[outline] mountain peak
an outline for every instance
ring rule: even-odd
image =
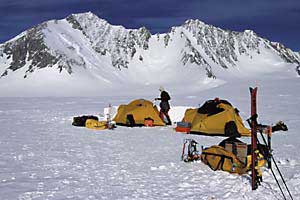
[[[89,19],[93,18],[97,17],[97,18],[99,17],[90,11],[87,12],[80,13],[76,13],[70,14],[73,16],[78,17],[82,17],[91,18]]]
[[[109,23],[105,20],[98,17],[98,16],[91,12],[84,12],[86,13],[82,13],[72,14],[67,17],[66,20],[74,26],[76,26],[72,28],[76,28],[82,30],[84,29],[82,28],[88,28],[88,24],[89,25],[94,23],[95,25],[97,22],[98,26],[99,24],[108,25]]]
[[[215,80],[221,80],[226,70],[231,73],[236,73],[248,75],[258,73],[262,71],[274,71],[273,68],[278,68],[278,65],[285,66],[289,63],[293,65],[300,63],[300,55],[278,43],[273,43],[256,35],[253,31],[249,30],[242,32],[227,31],[207,24],[197,19],[189,19],[181,26],[172,28],[171,32],[153,36],[145,26],[138,29],[127,29],[122,26],[111,25],[105,20],[100,18],[91,12],[86,13],[71,14],[66,19],[49,21],[28,30],[0,46],[0,81],[12,76],[17,76],[13,80],[24,79],[30,79],[30,77],[39,77],[40,72],[51,71],[51,77],[59,77],[63,74],[67,75],[66,80],[76,77],[83,81],[95,80],[100,85],[108,87],[115,82],[122,84],[133,84],[144,82],[148,84],[162,84],[174,82],[186,82],[188,77],[196,82],[206,79]]]
[[[191,27],[194,26],[198,27],[202,26],[206,26],[208,25],[198,19],[189,19],[187,20],[186,20],[184,24],[183,25],[183,26],[187,26]]]

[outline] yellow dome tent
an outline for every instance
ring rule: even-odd
[[[153,120],[153,125],[156,126],[164,126],[165,124],[159,116],[159,112],[156,106],[151,102],[147,100],[143,99],[138,99],[133,101],[126,105],[120,105],[118,109],[117,113],[113,120],[114,121],[115,121],[117,125],[134,126],[143,126],[146,119],[150,119],[149,118]]]
[[[238,137],[243,136],[250,136],[251,134],[249,130],[245,127],[241,118],[239,115],[238,110],[231,105],[228,101],[224,100],[214,99],[216,100],[210,100],[205,102],[200,108],[196,109],[187,109],[185,113],[184,117],[182,121],[191,123],[191,128],[190,133],[195,134],[208,135],[215,136],[213,135],[227,136],[231,137],[232,136]]]

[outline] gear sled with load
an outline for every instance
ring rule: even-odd
[[[72,125],[74,126],[85,127],[89,129],[98,130],[110,129],[111,130],[115,128],[116,128],[115,122],[111,120],[111,113],[112,107],[109,103],[109,107],[104,110],[107,119],[99,121],[99,119],[97,116],[89,115],[85,115],[73,117],[73,120]]]
[[[82,115],[84,116],[79,116],[73,117],[73,120],[72,125],[74,126],[85,127],[89,129],[100,130],[109,129],[113,129],[116,127],[113,121],[107,120],[99,121],[98,117],[90,115]]]
[[[207,165],[214,171],[219,170],[226,171],[232,173],[243,174],[247,172],[251,169],[251,146],[244,143],[234,138],[229,138],[224,140],[218,145],[214,145],[210,147],[202,149],[201,154],[197,149],[197,144],[198,144],[195,140],[191,139],[185,139],[184,142],[182,156],[182,160],[186,162],[194,161],[196,160],[200,160]],[[259,157],[260,159],[258,165],[259,168],[265,165],[266,161],[262,153],[259,153]]]
[[[85,127],[86,121],[92,119],[90,120],[94,120],[98,121],[99,120],[97,116],[89,115],[81,115],[83,116],[79,116],[73,117],[73,120],[72,125],[74,126]]]

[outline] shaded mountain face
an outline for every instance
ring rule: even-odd
[[[99,80],[116,81],[120,79],[135,82],[135,79],[161,84],[152,78],[165,73],[167,78],[180,75],[182,70],[195,69],[200,78],[210,78],[215,79],[222,78],[222,74],[228,70],[259,72],[272,71],[272,67],[288,63],[292,64],[295,72],[299,71],[297,67],[300,62],[300,55],[283,46],[282,44],[269,41],[256,35],[253,31],[236,32],[222,29],[206,24],[198,20],[188,20],[182,26],[172,27],[169,33],[151,35],[145,27],[138,29],[127,29],[121,26],[115,26],[89,12],[90,13],[74,14],[69,16],[65,19],[48,21],[30,29],[7,42],[0,45],[0,80],[18,71],[22,71],[18,76],[25,79],[43,69],[50,69],[55,71],[59,74],[65,72],[70,76],[86,73]],[[179,75],[173,71],[180,71]],[[136,76],[131,75],[137,72]]]
[[[1,56],[4,61],[5,70],[0,77],[8,75],[8,71],[15,71],[25,66],[27,62],[31,62],[26,72],[31,72],[36,69],[40,69],[48,66],[52,66],[57,63],[58,59],[50,53],[49,49],[43,41],[44,37],[41,30],[47,26],[46,24],[43,24],[31,29],[24,33],[18,38],[14,40],[8,42],[4,44],[0,47]],[[27,76],[25,74],[24,78]]]

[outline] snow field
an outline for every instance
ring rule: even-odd
[[[262,185],[255,191],[251,190],[250,179],[249,175],[240,176],[220,171],[213,171],[207,166],[200,162],[190,163],[184,163],[180,159],[184,138],[192,138],[199,142],[199,148],[217,144],[225,138],[182,134],[174,132],[173,127],[136,128],[118,127],[114,130],[95,131],[71,126],[72,117],[84,114],[102,115],[103,111],[110,103],[114,106],[128,103],[136,97],[50,98],[0,98],[0,119],[1,123],[0,138],[1,171],[0,176],[0,187],[1,199],[141,199],[259,199],[282,199],[280,192],[269,170],[264,168]],[[296,153],[299,148],[299,111],[297,107],[300,97],[295,88],[299,88],[299,83],[293,79],[281,81],[259,81],[258,102],[259,122],[270,124],[282,119],[288,126],[290,131],[274,133],[273,140],[274,155],[295,200],[300,198],[300,156]],[[248,87],[252,83],[247,82],[238,84],[226,85],[196,94],[178,95],[172,95],[172,109],[170,114],[173,121],[178,121],[182,118],[185,108],[198,106],[206,100],[217,96],[227,99],[235,106],[239,108],[242,118],[246,119],[250,113]],[[154,98],[149,96],[144,98],[149,99]]]

